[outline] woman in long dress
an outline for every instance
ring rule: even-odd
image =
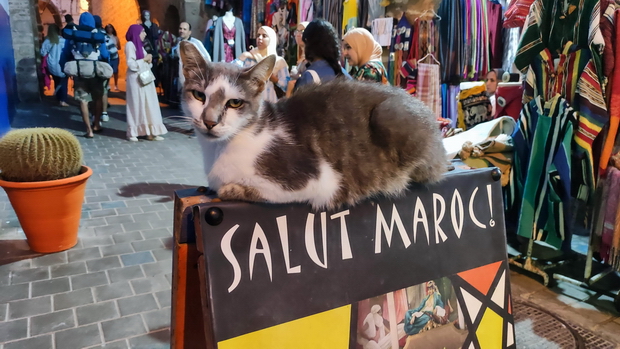
[[[135,24],[130,26],[126,36],[127,41],[125,51],[127,64],[126,81],[126,103],[127,125],[127,136],[129,141],[138,141],[138,136],[146,136],[148,140],[153,140],[157,141],[165,139],[160,136],[168,132],[163,123],[154,81],[143,86],[138,78],[140,73],[151,69],[152,65],[152,55],[146,53],[142,43],[146,36],[146,33],[141,25]]]
[[[283,97],[286,92],[288,86],[289,76],[288,66],[284,58],[277,55],[277,36],[274,30],[267,26],[263,26],[258,30],[257,37],[257,47],[249,51],[243,53],[236,59],[232,62],[244,67],[249,67],[253,66],[266,57],[270,55],[276,55],[276,62],[272,74],[267,83],[263,92],[263,100],[276,102],[279,97]]]

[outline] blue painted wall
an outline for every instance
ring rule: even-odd
[[[8,1],[0,1],[0,47],[3,47],[0,51],[0,137],[10,130],[10,125],[16,112],[17,93],[17,89],[15,71],[14,52],[13,52],[9,14],[8,13]]]

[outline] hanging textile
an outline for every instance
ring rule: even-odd
[[[522,28],[528,15],[531,6],[534,0],[513,0],[509,6],[506,10],[504,15],[505,19],[503,24],[504,28]]]
[[[525,73],[529,64],[539,52],[546,48],[554,54],[562,51],[567,42],[572,42],[580,48],[590,48],[597,72],[602,72],[601,65],[601,55],[604,42],[600,29],[600,4],[598,0],[567,0],[566,9],[560,7],[561,2],[552,0],[534,0],[525,24],[515,62],[516,68]]]
[[[508,72],[517,72],[514,67],[514,63],[516,55],[518,50],[520,37],[520,28],[510,28],[504,30],[504,47],[503,52],[502,67],[503,71]]]
[[[440,75],[439,65],[435,64],[418,63],[418,73],[417,80],[416,97],[420,99],[423,103],[433,111],[437,119],[442,118],[441,109]]]
[[[242,18],[244,30],[245,35],[249,35],[251,33],[252,23],[252,7],[253,1],[251,0],[243,0],[242,14]],[[248,38],[247,36],[246,39]]]
[[[489,67],[492,69],[502,67],[503,51],[504,46],[503,43],[503,29],[502,6],[498,3],[488,2],[488,20],[489,42]]]
[[[406,16],[403,15],[393,32],[392,41],[390,48],[390,60],[388,66],[388,74],[390,78],[390,85],[399,86],[407,88],[407,80],[415,79],[415,64],[405,64],[409,55],[409,52],[412,46],[412,41],[413,37],[412,28],[407,19]],[[412,87],[410,86],[408,90]]]
[[[520,208],[518,235],[544,241],[557,248],[570,249],[571,234],[569,229],[570,209],[571,145],[573,134],[573,122],[576,116],[574,111],[562,96],[556,95],[545,103],[539,95],[523,107],[520,119],[520,128],[514,133],[515,161],[513,169],[515,176],[511,183],[515,202]]]
[[[382,4],[382,0],[365,0],[367,1],[363,1],[368,3],[368,20],[367,18],[368,23],[371,23],[376,19],[384,17],[385,13],[385,8]]]
[[[358,27],[358,21],[357,23],[358,13],[358,4],[357,0],[344,0],[344,6],[342,22],[343,27],[342,30],[341,35],[343,35],[350,29]]]
[[[323,3],[325,19],[331,23],[334,27],[337,33],[342,33],[342,26],[341,19],[343,16],[343,2],[339,0],[324,0],[324,5]]]
[[[611,67],[611,74],[607,75],[610,79],[610,83],[606,91],[608,96],[609,104],[609,109],[610,123],[607,136],[601,154],[599,165],[602,174],[606,170],[612,153],[617,134],[620,117],[620,24],[620,10],[616,10],[614,15],[616,25],[613,36],[615,39],[610,59],[611,63],[604,64],[605,68]],[[607,63],[609,55],[607,51],[608,45],[605,46],[606,51],[604,57]]]
[[[442,63],[441,68],[441,77],[443,82],[450,82],[455,85],[459,83],[464,70],[464,45],[465,41],[464,24],[464,14],[461,0],[442,0],[437,14],[442,18],[442,23],[439,27],[440,44],[439,55],[439,59]]]
[[[371,32],[375,40],[382,46],[390,46],[391,41],[391,37],[393,25],[393,18],[378,18],[373,20],[371,27]]]
[[[492,108],[486,92],[486,86],[483,84],[466,89],[464,89],[459,92],[457,105],[458,105],[458,116],[457,127],[467,130],[483,122],[491,120],[492,116]]]
[[[252,39],[256,38],[258,29],[265,24],[265,16],[266,0],[252,0],[252,11],[251,26],[249,34]]]
[[[369,1],[367,0],[360,0],[358,3],[358,9],[357,22],[359,27],[366,28],[370,28],[369,13]]]
[[[314,16],[314,4],[312,0],[300,0],[299,3],[299,17],[298,15],[299,22],[305,22],[305,21],[309,22],[313,20]]]

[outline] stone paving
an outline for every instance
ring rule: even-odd
[[[91,139],[79,138],[84,150],[85,163],[95,171],[88,182],[77,246],[65,252],[47,255],[34,254],[29,250],[22,230],[4,192],[0,192],[0,349],[142,348],[147,349],[169,348],[172,257],[172,197],[174,190],[205,185],[200,152],[195,140],[182,129],[169,132],[161,142],[140,141],[136,143],[125,141],[124,107],[118,99],[110,111],[111,121],[104,124],[105,131]],[[532,278],[512,272],[513,297],[521,297],[540,305],[615,342],[620,344],[620,321],[609,297],[564,283],[552,288],[546,288]],[[62,108],[43,103],[21,106],[13,127],[44,126],[64,127],[78,135],[85,133],[76,107]],[[164,108],[165,115],[176,115],[180,111]]]
[[[93,169],[94,173],[88,181],[77,246],[65,252],[47,255],[32,255],[24,241],[25,237],[4,191],[0,195],[0,349],[146,348],[169,348],[169,337],[172,255],[172,197],[174,190],[205,185],[198,145],[195,140],[182,133],[170,131],[161,142],[141,140],[137,143],[125,141],[124,106],[113,106],[110,111],[111,121],[104,124],[104,132],[92,139],[79,138],[83,147],[85,164]],[[83,125],[75,107],[61,108],[42,103],[19,111],[13,127],[40,126],[62,126],[78,135],[83,135]],[[165,110],[170,114],[177,110]]]

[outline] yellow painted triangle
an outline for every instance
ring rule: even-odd
[[[476,330],[476,335],[481,349],[495,349],[503,347],[503,318],[499,315],[489,308],[487,308],[477,329]]]
[[[349,344],[351,320],[351,305],[342,307],[306,317],[230,339],[218,343],[218,349],[280,349],[285,348],[308,349],[321,349],[348,348]]]

